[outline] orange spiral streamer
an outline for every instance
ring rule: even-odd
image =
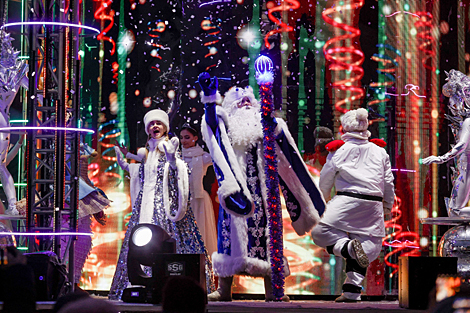
[[[427,64],[429,60],[436,56],[436,52],[432,48],[436,43],[434,38],[432,35],[432,31],[433,25],[432,21],[433,17],[430,12],[416,12],[420,17],[419,21],[415,22],[415,26],[417,27],[418,31],[417,36],[422,40],[418,48],[421,51],[426,55],[422,60],[422,63],[425,68],[435,72],[436,68]]]
[[[206,39],[209,40],[202,45],[208,48],[209,52],[203,58],[208,58],[217,54],[218,54],[218,50],[216,46],[220,41],[221,25],[221,21],[222,20],[218,19],[214,21],[210,18],[205,18],[201,23],[201,27],[206,33]],[[208,71],[209,69],[218,65],[218,63],[213,63],[207,66],[205,70]]]
[[[99,138],[98,142],[101,146],[101,158],[106,161],[117,162],[117,157],[113,157],[106,155],[108,152],[112,151],[115,144],[108,142],[103,142],[106,140],[118,138],[121,134],[121,129],[115,128],[109,130],[105,130],[105,128],[111,125],[115,125],[119,123],[119,121],[115,119],[102,124],[99,128],[98,133]],[[104,174],[108,176],[117,177],[122,177],[116,173],[110,174],[110,170],[111,171],[117,168],[117,164],[115,163],[104,170]]]
[[[398,222],[402,215],[402,211],[400,209],[401,203],[401,199],[395,196],[395,203],[391,211],[392,217],[391,219],[385,221],[385,229],[393,231],[385,237],[382,242],[383,246],[387,246],[393,249],[385,255],[384,260],[386,264],[394,269],[391,274],[392,275],[396,274],[399,268],[398,264],[392,263],[389,259],[395,254],[400,254],[400,256],[420,256],[419,243],[419,236],[417,233],[409,231],[403,232],[402,227]]]
[[[107,27],[105,27],[97,37],[98,40],[104,40],[109,42],[112,44],[111,55],[114,55],[116,47],[116,45],[115,41],[111,38],[106,36],[106,33],[113,27],[114,23],[114,17],[115,11],[110,8],[111,5],[113,1],[111,0],[105,0],[107,1],[102,1],[100,7],[95,11],[94,15],[95,19],[97,19],[103,22],[104,20],[108,20],[110,22]]]
[[[290,26],[276,18],[273,14],[275,12],[282,11],[286,11],[298,9],[300,5],[299,1],[295,0],[284,0],[281,5],[268,9],[268,17],[270,20],[278,25],[277,29],[272,30],[266,34],[265,39],[265,45],[269,50],[271,46],[268,41],[269,38],[277,33],[286,32],[290,32],[295,29],[291,26]]]
[[[354,0],[349,4],[333,7],[323,10],[322,17],[326,22],[334,27],[344,30],[346,34],[335,37],[327,41],[323,47],[325,58],[330,64],[329,69],[333,71],[345,71],[349,74],[349,78],[342,79],[331,84],[332,87],[346,92],[350,92],[350,95],[336,102],[335,109],[342,114],[346,113],[349,110],[344,106],[352,101],[361,99],[365,93],[360,86],[364,71],[361,66],[364,60],[364,53],[353,45],[349,46],[344,46],[349,42],[353,43],[359,41],[360,29],[347,24],[337,22],[329,15],[334,15],[338,12],[343,12],[356,9],[360,9],[365,2],[361,0]],[[346,44],[341,44],[342,40]]]
[[[377,68],[377,72],[387,78],[387,81],[383,82],[373,82],[369,84],[370,89],[376,93],[376,99],[372,100],[367,103],[368,106],[384,104],[390,100],[390,96],[383,95],[383,99],[380,99],[376,91],[388,87],[393,86],[395,79],[395,73],[398,66],[398,59],[401,55],[400,51],[393,47],[387,44],[378,44],[376,47],[391,51],[398,56],[394,58],[386,54],[381,54],[377,53],[372,56],[371,59],[376,62],[381,63],[382,67]],[[385,118],[377,118],[379,119],[370,120],[368,124],[385,121]]]
[[[162,34],[166,29],[166,25],[163,21],[159,20],[155,21],[155,26],[149,26],[148,31],[148,35],[154,39],[147,41],[147,44],[153,47],[154,47],[154,49],[150,54],[151,56],[160,60],[162,60],[162,58],[158,53],[160,49],[165,49],[165,47],[155,41],[159,40]],[[154,65],[150,67],[158,72],[161,72],[161,69],[159,68],[160,64],[157,64],[157,66]]]

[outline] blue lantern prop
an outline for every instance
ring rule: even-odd
[[[272,60],[269,57],[262,55],[258,57],[255,62],[255,67],[256,73],[257,75],[261,75],[267,72],[272,72],[273,68],[274,68]]]

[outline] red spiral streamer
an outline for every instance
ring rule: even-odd
[[[102,40],[110,42],[112,44],[111,55],[114,55],[116,47],[115,41],[111,38],[106,36],[107,32],[113,27],[114,23],[114,19],[115,11],[110,8],[113,1],[111,0],[107,0],[105,1],[96,1],[101,3],[100,7],[95,11],[94,15],[95,19],[100,20],[103,26],[106,20],[110,22],[105,28],[101,30],[101,33],[97,37],[98,40]]]
[[[268,17],[270,20],[278,25],[277,29],[272,30],[266,34],[265,39],[265,45],[269,50],[271,46],[268,41],[269,37],[270,37],[278,33],[285,32],[290,32],[295,29],[291,26],[290,26],[276,18],[273,14],[275,12],[284,11],[288,11],[298,9],[300,5],[299,1],[295,0],[284,0],[280,6],[273,7],[268,10]]]
[[[423,52],[425,56],[422,60],[422,63],[425,68],[432,71],[436,71],[436,67],[427,64],[429,60],[436,56],[436,52],[431,48],[436,45],[435,39],[432,35],[433,22],[432,24],[433,17],[430,12],[417,12],[415,13],[421,17],[415,24],[417,28],[418,34],[417,32],[417,37],[421,39],[420,45],[419,45],[418,49]]]
[[[385,229],[391,231],[382,241],[383,246],[387,246],[393,249],[385,255],[384,260],[387,265],[394,269],[390,275],[392,276],[398,272],[399,265],[391,262],[390,258],[397,253],[401,256],[420,256],[419,243],[419,236],[417,233],[409,231],[402,231],[403,227],[398,222],[402,215],[402,211],[400,209],[401,203],[401,199],[395,196],[395,203],[391,211],[392,217],[391,219],[385,221]]]
[[[113,83],[117,85],[119,73],[119,64],[117,62],[113,62],[112,65],[113,79]]]
[[[337,6],[326,9],[322,12],[322,17],[326,23],[330,24],[334,27],[344,30],[346,34],[335,37],[327,41],[323,47],[325,58],[330,64],[329,69],[332,71],[345,71],[349,74],[349,78],[342,79],[331,83],[332,87],[346,92],[350,92],[350,95],[336,102],[335,109],[342,114],[346,113],[349,110],[344,106],[352,101],[361,99],[365,94],[364,90],[360,87],[361,80],[364,74],[363,68],[361,67],[364,60],[364,54],[358,47],[353,44],[346,46],[346,44],[359,42],[360,30],[357,28],[347,24],[336,22],[331,16],[338,12],[343,13],[347,11],[360,9],[365,2],[361,0],[353,0],[350,4]],[[345,43],[341,44],[342,40]]]

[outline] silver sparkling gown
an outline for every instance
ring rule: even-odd
[[[148,179],[155,182],[154,189],[154,210],[152,219],[152,223],[161,227],[173,238],[176,240],[176,247],[177,253],[186,254],[205,254],[206,260],[205,265],[207,293],[209,293],[215,290],[212,264],[210,260],[201,235],[198,229],[192,210],[189,206],[185,215],[181,220],[174,222],[167,218],[164,207],[163,194],[164,167],[166,160],[165,155],[162,153],[158,155],[158,161],[147,165],[152,167],[152,173],[155,173],[155,177]],[[133,206],[132,213],[121,249],[115,273],[109,295],[109,299],[114,300],[120,300],[124,289],[130,285],[129,283],[127,269],[127,260],[129,244],[129,237],[133,227],[139,223],[142,200],[148,191],[148,181],[144,185],[145,179],[144,175],[150,171],[143,162],[139,170],[139,175],[141,188]],[[176,171],[170,169],[169,178],[169,190],[170,208],[172,212],[176,211],[178,206],[178,188]]]

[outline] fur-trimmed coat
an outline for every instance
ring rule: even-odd
[[[143,164],[128,164],[117,147],[115,149],[117,155],[118,163],[124,170],[129,171],[131,178],[130,182],[132,205],[132,213],[121,248],[116,269],[110,291],[109,298],[113,300],[120,300],[124,289],[129,285],[127,262],[128,257],[130,234],[135,226],[144,223],[149,223],[159,226],[171,236],[176,242],[176,253],[183,254],[204,254],[206,258],[205,263],[206,282],[207,292],[212,292],[214,288],[212,265],[194,217],[192,210],[188,205],[189,187],[188,169],[186,163],[177,157],[174,170],[167,160],[166,156],[163,152],[158,140],[150,139],[148,143],[149,151],[145,161],[141,156],[131,155],[135,159],[143,160]]]
[[[206,117],[203,117],[201,130],[204,139],[207,144],[214,162],[214,167],[219,184],[218,196],[220,204],[218,224],[218,251],[212,255],[215,276],[226,277],[236,274],[246,274],[252,276],[265,276],[270,275],[268,213],[266,209],[266,188],[262,139],[250,147],[232,146],[227,133],[228,121],[228,115],[222,107],[216,107],[217,127],[215,131],[210,127],[214,122],[206,123]],[[309,232],[319,221],[325,207],[324,200],[301,158],[294,141],[284,121],[277,118],[276,137],[276,149],[280,184],[292,222],[292,226],[298,235],[303,235]],[[242,193],[252,202],[253,210],[252,214],[244,215],[233,210],[227,203],[227,199],[238,193]],[[285,275],[289,274],[288,266],[285,266]]]

